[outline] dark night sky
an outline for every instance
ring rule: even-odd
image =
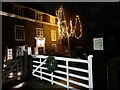
[[[63,6],[65,12],[65,16],[68,22],[70,19],[74,20],[76,14],[80,15],[82,24],[87,28],[92,29],[90,30],[102,29],[105,24],[113,24],[118,23],[120,16],[119,12],[120,10],[120,3],[114,2],[105,2],[107,3],[103,2],[26,2],[26,3],[24,2],[23,4],[34,8],[41,11],[48,13],[52,15],[55,15],[55,10],[58,10],[61,5]]]

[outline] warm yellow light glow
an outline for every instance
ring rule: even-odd
[[[72,21],[71,19],[69,24],[66,23],[66,21],[64,11],[62,5],[57,12],[56,10],[56,15],[58,18],[58,27],[59,37],[68,37],[72,36],[73,38],[73,35],[76,39],[80,39],[82,36],[82,27],[79,15],[76,15],[75,22],[75,26],[73,27]],[[79,25],[80,29],[80,31],[79,29],[80,33],[78,37],[76,34],[76,26]],[[67,30],[70,29],[70,32]],[[78,23],[79,23],[80,24],[78,24]],[[69,28],[68,29],[68,27],[69,27]]]
[[[79,23],[80,29],[80,35],[78,37],[75,32],[75,38],[78,39],[82,37],[82,25],[81,24],[79,15],[76,15],[76,19],[74,20],[76,20],[74,30],[75,31],[78,23]]]

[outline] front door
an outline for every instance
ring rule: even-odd
[[[39,55],[43,54],[43,47],[39,47],[38,49],[38,53]]]

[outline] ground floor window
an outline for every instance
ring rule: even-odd
[[[7,48],[7,60],[13,59],[13,52],[11,48]]]
[[[32,53],[31,47],[28,47],[28,55],[31,55]]]

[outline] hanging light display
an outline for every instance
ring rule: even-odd
[[[70,45],[69,38],[70,37],[75,37],[76,39],[80,39],[82,36],[82,25],[81,24],[79,15],[76,15],[75,19],[75,23],[73,27],[73,23],[71,19],[69,22],[69,23],[68,25],[65,18],[65,14],[62,6],[59,6],[61,7],[57,10],[56,11],[56,15],[58,18],[58,38],[60,41],[60,45],[61,43],[61,39],[66,38],[67,38],[68,42],[68,50],[70,55],[70,47],[69,43]]]
[[[62,6],[61,5],[58,11],[56,11],[56,15],[58,18],[58,31],[61,38],[66,38],[68,34],[68,30],[67,23],[65,18],[65,14]]]
[[[71,36],[77,38],[75,39],[80,39],[82,36],[82,27],[79,15],[76,15],[75,20],[75,26],[73,26],[73,23],[71,19],[68,25],[65,18],[65,16],[64,11],[62,5],[57,12],[56,10],[56,15],[58,18],[58,30],[60,37],[64,38],[69,37]],[[77,31],[79,28],[79,34]],[[80,36],[77,36],[78,35]]]
[[[76,18],[75,21],[76,19],[74,29],[75,35],[76,40],[77,39],[81,38],[82,34],[82,27],[79,16],[77,15],[76,14]],[[78,26],[79,30],[79,36],[76,35],[76,30]]]

